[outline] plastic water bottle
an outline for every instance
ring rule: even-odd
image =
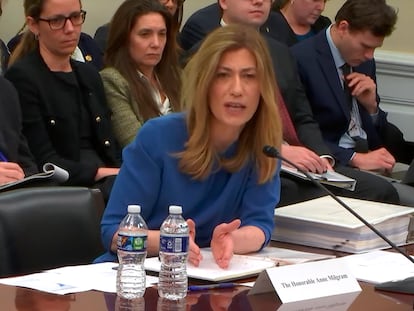
[[[163,298],[159,297],[157,303],[157,311],[185,311],[187,310],[187,306],[186,299],[172,300],[166,299],[168,298]]]
[[[133,299],[129,299],[123,298],[118,296],[116,299],[115,306],[115,311],[145,311],[145,301],[144,297],[137,298]]]
[[[159,255],[161,263],[161,267],[159,275],[158,291],[159,297],[174,300],[178,300],[184,298],[187,294],[187,287],[188,283],[187,274],[187,262],[189,239],[189,229],[187,224],[182,215],[182,207],[173,205],[169,207],[169,215],[162,224],[160,230],[160,250]]]
[[[146,278],[144,263],[147,252],[147,237],[148,231],[147,226],[140,214],[142,208],[138,205],[128,205],[128,213],[120,224],[117,243],[118,248],[117,252],[118,254],[119,266],[117,272],[117,295],[123,298],[130,299],[138,298],[143,296],[146,288],[145,280]]]

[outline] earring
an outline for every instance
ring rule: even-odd
[[[34,37],[36,41],[38,40],[39,36],[39,34],[35,33],[34,32]]]

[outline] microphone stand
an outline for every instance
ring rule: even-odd
[[[263,149],[263,153],[267,156],[272,158],[276,158],[287,163],[295,168],[300,172],[305,175],[308,179],[310,181],[316,186],[321,189],[352,214],[382,239],[393,249],[401,254],[413,263],[414,263],[414,259],[401,250],[397,245],[390,240],[367,221],[360,215],[352,209],[339,198],[328,189],[319,182],[312,177],[309,173],[301,169],[295,164],[291,161],[282,156],[278,150],[274,147],[266,145]]]

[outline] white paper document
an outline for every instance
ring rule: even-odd
[[[116,292],[116,275],[117,271],[112,268],[119,266],[115,263],[102,263],[96,264],[74,266],[70,266],[49,270],[43,272],[16,277],[6,278],[0,279],[1,284],[24,287],[30,288],[50,293],[63,295],[64,294],[95,290],[114,293]],[[151,287],[158,282],[158,277],[150,276],[146,276],[146,287]]]
[[[54,294],[62,295],[72,293],[81,292],[90,290],[91,289],[79,284],[77,285],[73,285],[61,282],[61,281],[57,276],[53,274],[43,273],[36,273],[22,276],[0,279],[0,283],[7,285],[24,287],[38,290]]]
[[[329,196],[325,196],[319,198],[278,208],[275,209],[275,216],[284,217],[317,223],[324,225],[336,226],[351,229],[357,229],[365,226],[364,224],[348,211]],[[338,197],[373,225],[381,223],[386,220],[401,216],[409,215],[414,213],[414,209],[405,206],[389,204],[351,198]]]
[[[329,196],[323,197],[282,207],[275,209],[275,228],[272,234],[272,240],[305,245],[321,248],[333,249],[345,252],[358,253],[389,247],[387,243],[370,229],[354,215]],[[410,233],[410,223],[414,210],[410,207],[341,197],[342,201],[395,244],[400,245],[405,244]]]
[[[232,280],[249,277],[258,274],[267,268],[275,266],[275,262],[267,258],[241,255],[234,255],[227,270],[220,268],[215,262],[211,251],[206,249],[201,249],[203,259],[198,267],[196,267],[188,263],[187,266],[187,273],[188,277],[203,280],[213,281],[216,282]],[[150,271],[159,272],[161,264],[157,257],[145,259],[145,268]]]
[[[248,254],[246,256],[260,257],[267,258],[274,261],[276,266],[282,266],[286,265],[303,263],[307,262],[316,261],[335,258],[335,255],[330,255],[307,252],[300,251],[283,248],[276,247],[272,247],[268,246],[263,249],[259,252]]]
[[[384,251],[374,251],[366,253],[347,256],[340,258],[340,259],[349,269],[358,280],[376,284],[391,281],[405,279],[409,277],[414,277],[414,265],[409,260],[399,253]]]

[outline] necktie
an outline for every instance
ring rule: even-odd
[[[348,83],[345,78],[345,77],[351,73],[351,68],[349,64],[345,63],[345,64],[341,66],[342,72],[344,77],[343,86],[344,95],[345,99],[348,104],[350,111],[353,109],[353,100],[350,88],[348,87]],[[367,140],[362,138],[358,136],[353,136],[351,132],[350,135],[352,139],[353,139],[355,143],[354,150],[357,152],[366,153],[369,149]],[[351,121],[352,123],[352,118],[355,125],[356,121],[352,113],[352,111],[351,114]]]
[[[284,101],[283,98],[278,90],[277,91],[277,102],[279,107],[279,111],[282,122],[283,130],[283,138],[288,144],[296,146],[300,146],[302,145],[297,135],[297,133]]]
[[[345,64],[341,66],[342,72],[344,77],[343,83],[343,87],[345,99],[350,109],[352,108],[352,96],[350,88],[348,87],[348,83],[346,79],[345,78],[347,76],[351,73],[351,68],[349,64],[345,63]]]

